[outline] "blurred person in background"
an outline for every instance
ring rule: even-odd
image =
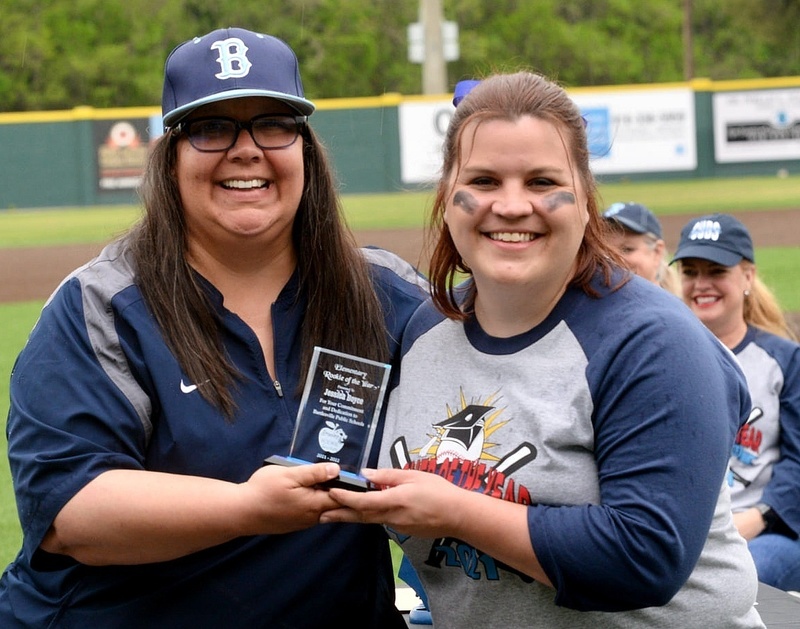
[[[660,221],[648,208],[641,204],[633,202],[617,202],[608,207],[603,213],[603,217],[614,228],[610,237],[611,244],[617,249],[633,271],[637,274],[669,291],[676,296],[680,296],[680,287],[677,275],[668,262],[667,252]]]
[[[729,481],[731,485],[734,520],[741,535],[746,539],[757,568],[760,581],[783,590],[800,591],[800,405],[800,348],[774,295],[757,274],[753,244],[749,231],[739,220],[727,214],[713,214],[693,219],[684,226],[674,259],[681,279],[683,300],[697,316],[735,355],[746,377],[752,401],[752,410],[746,423],[738,433],[730,461]]]

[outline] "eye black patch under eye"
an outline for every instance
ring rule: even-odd
[[[460,189],[454,196],[453,201],[454,205],[461,207],[467,214],[473,214],[478,208],[478,201],[468,192]]]
[[[552,212],[558,209],[564,205],[575,205],[575,196],[573,193],[566,191],[560,191],[548,196],[544,200],[544,207],[548,212]]]

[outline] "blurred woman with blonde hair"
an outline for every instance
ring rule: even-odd
[[[667,262],[668,257],[660,221],[646,206],[635,202],[616,202],[607,208],[602,215],[610,229],[610,243],[619,253],[634,273],[660,286],[672,294],[680,296],[680,283],[675,271]]]

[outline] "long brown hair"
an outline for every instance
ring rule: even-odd
[[[450,318],[463,320],[467,314],[459,307],[454,291],[454,285],[459,273],[469,275],[470,271],[456,248],[444,219],[444,215],[453,172],[461,166],[462,160],[461,142],[465,126],[469,123],[493,120],[515,120],[522,116],[531,116],[551,122],[560,132],[575,172],[580,179],[588,196],[588,221],[583,240],[577,255],[575,275],[571,283],[594,297],[596,293],[590,284],[597,272],[602,272],[606,284],[610,284],[613,270],[622,264],[618,254],[607,244],[608,229],[598,212],[597,185],[589,166],[589,155],[585,125],[578,108],[559,85],[536,73],[523,71],[510,74],[496,74],[480,82],[457,106],[446,133],[443,148],[443,167],[429,221],[428,236],[433,245],[430,264],[430,276],[433,299],[439,309]],[[474,298],[474,293],[466,298],[469,305]]]
[[[222,343],[216,311],[187,261],[186,226],[175,172],[178,132],[168,129],[151,151],[140,189],[145,214],[129,235],[136,266],[137,283],[163,334],[166,342],[188,377],[198,384],[203,396],[230,419],[236,413],[232,391],[239,374],[228,358]],[[293,243],[296,251],[300,289],[308,301],[302,326],[302,375],[307,372],[314,346],[318,345],[376,360],[386,360],[388,352],[383,312],[372,284],[370,270],[344,220],[332,172],[324,147],[308,125],[304,125],[302,132],[305,183],[293,227]]]

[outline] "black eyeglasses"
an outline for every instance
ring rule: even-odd
[[[298,116],[275,114],[266,114],[257,116],[248,121],[243,122],[230,117],[208,117],[198,118],[179,123],[175,128],[178,132],[185,133],[191,145],[197,150],[203,152],[225,152],[234,146],[242,129],[247,130],[256,145],[262,149],[280,149],[290,146],[295,142],[307,120],[307,116]]]

